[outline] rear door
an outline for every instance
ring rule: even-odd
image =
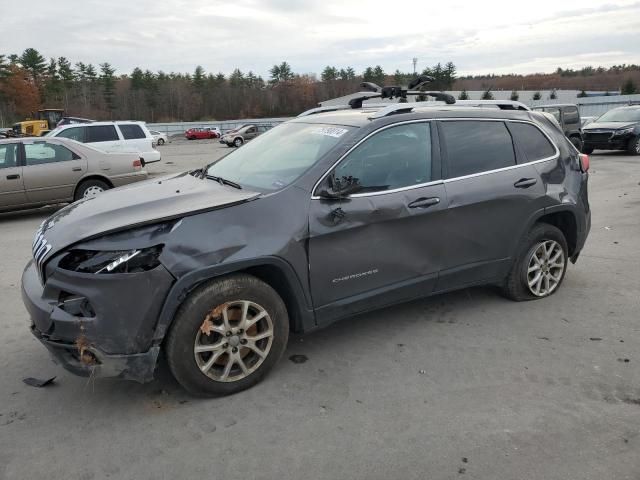
[[[23,157],[26,163],[23,168],[24,184],[27,198],[30,203],[65,201],[72,199],[75,187],[80,178],[84,175],[87,169],[87,164],[85,159],[65,146],[58,143],[46,141],[23,141]]]
[[[24,188],[23,173],[23,168],[20,161],[20,142],[8,143],[0,144],[0,208],[8,207],[12,207],[27,203],[27,200]]]
[[[108,125],[92,125],[86,126],[85,143],[89,143],[96,148],[106,152],[119,152],[123,151],[124,143],[113,123]]]
[[[515,146],[509,129],[504,121],[486,120],[443,120],[438,122],[444,161],[444,182],[449,203],[447,223],[441,234],[447,239],[443,270],[438,281],[437,290],[445,290],[502,277],[506,272],[525,228],[534,212],[543,207],[545,192],[543,184],[533,163],[528,161]],[[551,148],[551,156],[557,151]]]
[[[309,259],[312,296],[319,324],[345,314],[368,309],[375,306],[427,294],[433,289],[446,241],[441,232],[443,227],[447,203],[445,189],[440,177],[440,164],[430,122],[422,121],[390,126],[378,131],[355,147],[317,186],[310,207],[309,230]],[[323,199],[316,195],[332,175],[339,179],[355,179],[361,187],[360,193],[355,193],[344,199]]]

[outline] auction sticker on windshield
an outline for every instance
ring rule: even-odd
[[[312,134],[316,134],[334,137],[334,138],[338,138],[345,134],[348,130],[343,128],[335,127],[319,127],[310,131]]]

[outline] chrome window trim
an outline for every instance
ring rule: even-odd
[[[311,200],[322,200],[322,197],[315,195],[316,189],[335,167],[357,147],[372,136],[386,129],[400,125],[416,123],[427,123],[435,121],[485,121],[526,123],[531,125],[538,129],[552,145],[555,150],[555,154],[545,158],[523,163],[518,163],[505,167],[447,179],[442,179],[390,190],[349,195],[349,198],[355,198],[376,196],[395,193],[434,185],[450,183],[456,181],[509,170],[521,167],[545,162],[559,158],[560,152],[558,147],[546,132],[532,121],[513,119],[485,118],[461,117],[454,118],[436,118],[409,120],[388,125],[382,127],[373,131],[359,141],[340,157],[321,177],[313,186]],[[514,143],[514,155],[515,153],[515,140]]]

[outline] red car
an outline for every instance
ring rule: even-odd
[[[218,138],[221,136],[220,132],[217,127],[213,127],[209,128],[193,128],[189,129],[185,132],[185,136],[188,140],[201,139],[213,139]]]

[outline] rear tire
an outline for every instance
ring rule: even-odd
[[[553,294],[558,290],[564,278],[568,262],[568,246],[563,233],[555,226],[545,223],[536,223],[522,241],[521,247],[503,286],[503,292],[505,296],[515,301],[523,301],[539,299]]]
[[[83,198],[88,198],[96,195],[111,188],[106,182],[96,179],[84,181],[77,187],[74,197],[74,201],[77,201]]]
[[[589,155],[593,153],[594,149],[593,147],[587,147],[583,146],[581,150],[582,153]]]
[[[158,145],[163,145],[165,144],[165,140],[161,138],[159,138],[157,142]]]
[[[287,311],[283,301],[272,287],[252,276],[244,274],[235,274],[208,283],[196,289],[184,302],[179,309],[167,338],[165,350],[170,370],[178,382],[188,391],[195,395],[213,396],[228,395],[250,388],[262,380],[278,361],[286,349],[289,331],[289,321]]]
[[[583,146],[583,142],[580,137],[577,136],[573,136],[569,138],[571,142],[579,152],[582,152]]]
[[[239,138],[234,139],[233,144],[236,148],[238,148],[242,146],[244,142],[243,139],[238,137]]]
[[[627,149],[628,153],[632,155],[640,155],[640,135],[638,135],[630,140]]]

